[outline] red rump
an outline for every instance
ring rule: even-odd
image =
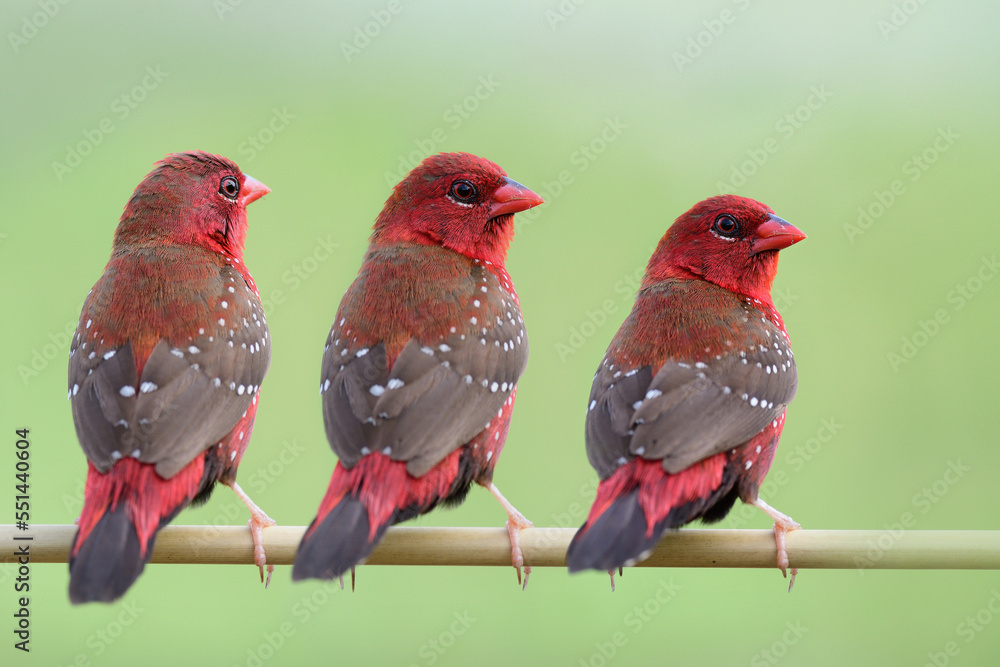
[[[156,473],[154,464],[144,464],[131,457],[123,459],[117,463],[105,474],[101,474],[91,462],[88,466],[84,505],[79,522],[79,529],[70,558],[75,556],[94,528],[106,512],[115,510],[120,501],[126,504],[129,520],[135,528],[143,557],[145,557],[148,543],[157,530],[162,520],[171,516],[183,505],[187,504],[196,493],[204,471],[204,457],[199,456],[173,478],[165,480]]]
[[[422,477],[414,477],[406,472],[406,461],[394,461],[389,457],[380,453],[373,453],[361,459],[353,468],[348,469],[338,462],[333,473],[327,492],[321,503],[317,516],[305,537],[309,537],[334,507],[348,494],[358,498],[366,508],[370,527],[368,539],[373,542],[379,529],[391,520],[393,514],[396,510],[414,506],[425,508],[435,504],[439,499],[447,497],[458,473],[461,450],[455,450]]]
[[[669,474],[664,471],[661,462],[637,458],[617,469],[611,476],[600,483],[594,503],[581,532],[585,532],[608,508],[613,502],[637,487],[639,491],[638,498],[646,520],[646,537],[652,537],[656,525],[665,519],[671,510],[682,505],[708,495],[720,485],[726,462],[725,454],[719,454],[703,460],[676,474]]]

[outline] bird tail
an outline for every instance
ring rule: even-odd
[[[157,532],[189,504],[201,485],[204,469],[204,457],[199,457],[168,481],[156,474],[154,465],[142,463],[131,457],[118,461],[107,473],[101,473],[91,464],[88,470],[84,504],[69,560],[70,574],[69,595],[73,604],[97,601],[110,603],[123,596],[142,572],[152,553]]]
[[[316,517],[307,529],[299,546],[292,571],[293,581],[314,578],[329,580],[339,577],[367,558],[380,541],[389,527],[428,511],[454,491],[458,476],[460,451],[456,450],[422,477],[412,477],[406,470],[406,461],[395,461],[380,453],[366,455],[350,470],[338,462]]]
[[[717,454],[675,474],[666,473],[659,461],[637,458],[619,468],[599,485],[596,498],[586,522],[573,537],[566,555],[569,572],[576,572],[588,569],[607,571],[636,564],[647,557],[666,532],[700,517],[715,519],[725,515],[736,498],[731,492],[735,484],[724,475],[726,464],[725,454]]]

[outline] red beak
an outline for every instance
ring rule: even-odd
[[[245,179],[241,191],[241,202],[244,207],[267,194],[272,190],[259,181],[248,175],[244,175]]]
[[[753,243],[751,256],[767,250],[780,250],[788,247],[806,238],[806,234],[786,221],[772,214],[769,220],[760,225],[757,230],[758,239]]]
[[[505,184],[495,191],[493,197],[493,202],[490,208],[489,217],[491,219],[504,215],[512,214],[526,210],[543,203],[543,199],[531,190],[511,179],[505,177]]]

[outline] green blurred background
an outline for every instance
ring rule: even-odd
[[[0,253],[4,310],[0,404],[3,408],[4,523],[12,522],[14,428],[32,428],[32,521],[69,524],[80,511],[85,465],[65,398],[67,340],[87,291],[103,270],[120,210],[141,178],[168,152],[202,149],[227,155],[274,191],[251,207],[246,259],[264,296],[274,357],[240,483],[282,525],[303,525],[312,518],[335,461],[324,436],[317,387],[322,346],[340,297],[356,273],[374,219],[394,182],[430,151],[463,150],[489,157],[549,201],[520,220],[508,264],[521,298],[533,350],[496,483],[537,526],[580,524],[595,479],[583,449],[583,416],[592,373],[633,299],[635,280],[668,224],[697,201],[725,189],[760,199],[810,236],[783,254],[774,294],[795,346],[801,382],[763,498],[811,529],[883,529],[912,513],[918,529],[999,529],[996,516],[998,319],[997,123],[1000,7],[994,2],[848,2],[832,7],[744,0],[701,3],[506,2],[267,3],[262,0],[90,3],[18,0],[2,4],[3,75]],[[28,657],[12,649],[13,569],[0,567],[1,663],[42,665],[507,664],[848,665],[998,664],[1000,627],[987,605],[1000,588],[998,572],[802,571],[792,595],[776,570],[629,569],[612,595],[605,576],[539,568],[523,594],[509,568],[361,567],[356,594],[311,582],[293,585],[284,566],[265,592],[251,566],[151,566],[119,605],[69,607],[65,565],[35,565],[31,579],[32,650]],[[505,516],[487,492],[476,488],[461,508],[423,517],[410,525],[501,526]],[[181,514],[176,523],[242,525],[248,515],[229,490],[221,487],[207,506]],[[722,527],[769,528],[763,514],[737,507]]]

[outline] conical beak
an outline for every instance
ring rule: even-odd
[[[248,175],[244,175],[244,182],[241,191],[241,198],[243,206],[247,205],[269,193],[272,190],[259,181]]]
[[[751,255],[755,255],[761,252],[769,250],[780,250],[788,247],[806,238],[806,234],[786,221],[772,214],[769,220],[761,224],[757,229],[757,239],[753,244]]]
[[[542,198],[531,190],[511,179],[505,178],[505,184],[494,192],[489,214],[490,219],[527,210],[545,202]]]

